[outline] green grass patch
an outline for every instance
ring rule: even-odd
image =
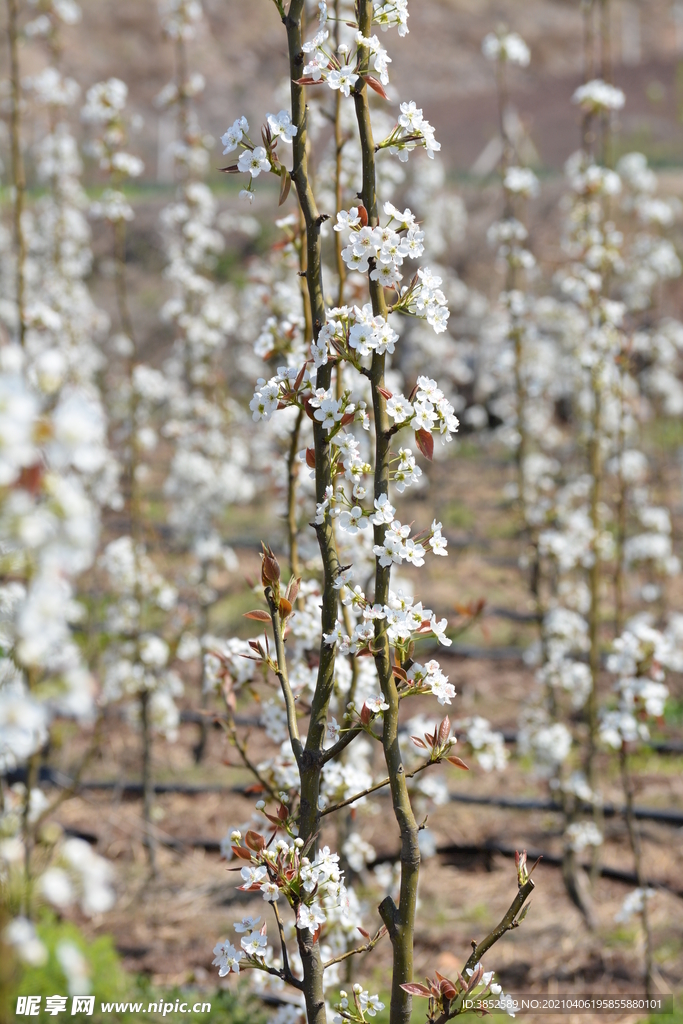
[[[41,1022],[55,1021],[55,1016],[45,1011],[46,997],[58,995],[67,996],[67,1008],[59,1016],[66,1014],[69,1020],[103,1024],[133,1024],[169,1020],[191,1024],[265,1024],[268,1014],[260,1002],[247,993],[244,987],[238,984],[231,990],[204,990],[192,984],[161,989],[144,976],[127,974],[123,968],[110,936],[86,939],[75,924],[46,916],[37,924],[38,933],[48,952],[47,963],[22,970],[6,992],[6,1002],[11,1013],[6,1019],[13,1019],[18,996],[40,996],[40,1014],[31,1018]],[[75,946],[87,962],[89,974],[89,994],[95,997],[94,1013],[72,1013],[72,995],[69,991],[69,980],[59,959],[66,943]],[[192,1006],[210,1004],[210,1010],[192,1012]],[[176,1003],[188,1005],[188,1013],[175,1012]],[[136,1010],[122,1008],[125,1003],[139,1004]],[[174,1012],[163,1012],[164,1005],[172,1004]],[[114,1004],[110,1009],[102,1010],[102,1004]]]

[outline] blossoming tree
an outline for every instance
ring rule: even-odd
[[[231,732],[245,763],[254,770],[266,799],[258,802],[262,825],[231,834],[232,853],[242,861],[242,889],[259,891],[272,908],[281,951],[277,960],[268,946],[267,925],[247,918],[237,927],[240,949],[228,940],[217,945],[215,962],[222,975],[248,968],[274,976],[302,992],[309,1024],[325,1022],[325,971],[357,953],[369,951],[387,934],[393,961],[390,1019],[397,1024],[410,1018],[413,995],[429,999],[428,1017],[445,1021],[461,1012],[465,993],[490,991],[494,975],[482,971],[481,956],[500,935],[518,924],[533,886],[523,857],[518,864],[518,894],[500,927],[475,949],[454,982],[437,975],[428,988],[413,981],[413,948],[420,863],[419,830],[409,791],[410,778],[444,760],[466,768],[454,753],[450,719],[415,739],[426,759],[407,773],[399,733],[401,703],[420,694],[432,694],[441,706],[451,703],[456,693],[436,660],[417,661],[420,646],[429,641],[449,646],[448,621],[392,584],[392,568],[405,564],[420,567],[428,556],[447,556],[447,543],[436,520],[416,535],[397,518],[394,493],[402,493],[420,474],[412,444],[424,459],[432,459],[435,439],[446,444],[459,426],[452,406],[435,380],[421,375],[409,396],[390,391],[385,380],[403,316],[423,318],[437,334],[446,330],[449,313],[439,277],[423,266],[407,278],[407,268],[423,254],[423,235],[412,213],[382,202],[377,190],[377,162],[384,151],[404,162],[414,150],[424,149],[430,158],[439,147],[429,123],[414,102],[402,102],[397,122],[381,140],[375,142],[369,92],[385,97],[389,59],[372,26],[407,35],[407,4],[360,0],[352,10],[336,4],[334,41],[326,3],[321,3],[318,31],[308,40],[303,35],[304,0],[274,1],[286,32],[290,65],[291,110],[266,115],[260,143],[254,142],[246,118],[238,118],[223,137],[225,155],[240,154],[224,171],[249,176],[241,195],[253,202],[255,179],[270,173],[280,177],[280,202],[284,202],[293,183],[303,220],[305,299],[311,331],[308,352],[259,380],[250,408],[257,423],[294,407],[310,420],[313,441],[299,456],[315,476],[315,509],[311,516],[319,547],[319,580],[283,579],[279,563],[267,543],[262,556],[263,605],[246,616],[264,623],[265,634],[241,650],[231,643],[211,655],[212,673],[221,682],[229,712],[244,681],[254,675],[235,664],[244,653],[279,683],[286,729],[280,757],[254,766],[245,745]],[[348,917],[351,905],[337,855],[321,843],[321,831],[332,814],[388,786],[401,844],[398,901],[388,895],[379,906],[380,924],[362,945],[326,959],[323,944],[336,919]],[[353,107],[362,161],[357,201],[336,211],[335,232],[342,236],[340,271],[351,278],[358,296],[364,286],[370,300],[330,307],[326,299],[324,225],[331,215],[319,210],[315,198],[309,149],[307,91],[328,88]],[[382,745],[387,775],[381,782],[334,801],[334,766],[348,750],[368,739]],[[378,1000],[356,984],[351,998],[344,992],[337,1009],[339,1020],[361,1020],[379,1008]],[[284,905],[294,917],[296,941],[291,949]],[[283,162],[285,146],[292,151],[291,169]],[[340,670],[351,659],[352,673]]]

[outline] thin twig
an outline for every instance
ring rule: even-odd
[[[353,803],[362,798],[390,784],[391,778],[387,778],[382,781],[332,806],[322,810],[321,816],[325,816]],[[426,762],[409,773],[405,773],[405,779],[410,779],[431,765],[440,763],[440,759]]]
[[[301,766],[303,748],[299,734],[294,696],[289,683],[283,635],[282,622],[278,606],[271,587],[266,587],[265,596],[269,606],[271,617],[277,660],[277,666],[276,673],[280,682],[286,709],[288,728],[294,754],[297,764]]]
[[[276,919],[280,938],[283,963],[283,972],[284,980],[300,991],[303,991],[303,982],[295,977],[292,973],[290,966],[283,924],[277,907],[277,903],[273,901],[272,906]]]
[[[366,944],[348,951],[328,961],[323,964],[323,970],[335,964],[342,962],[355,955],[372,951],[382,937],[388,932],[384,925],[378,931]]]
[[[245,766],[256,778],[273,799],[279,799],[277,791],[271,785],[261,773],[258,768],[251,760],[248,755],[246,746],[239,737],[233,720],[228,709],[229,720],[226,723],[223,719],[219,719],[221,725],[238,751]]]

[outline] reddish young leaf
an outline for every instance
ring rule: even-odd
[[[307,76],[308,77],[303,77],[297,80],[294,80],[295,84],[302,86],[307,85],[318,85],[323,83],[323,80],[321,79],[317,81],[312,78]]]
[[[35,495],[39,490],[44,472],[44,468],[41,464],[37,463],[22,469],[14,487],[18,489],[26,490]]]
[[[292,606],[290,602],[286,597],[281,597],[279,604],[279,612],[281,617],[285,618],[292,614]]]
[[[303,398],[304,411],[310,420],[314,421],[315,417],[315,410],[311,407],[309,398]]]
[[[289,811],[285,804],[281,803],[278,808],[278,813],[277,811],[279,821],[286,821],[289,816]]]
[[[393,675],[402,680],[407,682],[408,678],[406,672],[401,666],[395,665],[392,668]]]
[[[359,217],[361,222],[361,226],[367,226],[368,222],[368,214],[365,206],[361,203],[357,208]]]
[[[416,736],[411,736],[410,739],[418,746],[422,748],[427,749],[427,745],[420,737]]]
[[[450,733],[450,720],[448,716],[445,716],[441,722],[439,727],[438,736],[439,742],[442,744],[447,740]]]
[[[455,998],[457,994],[457,990],[453,984],[447,979],[443,979],[440,983],[441,994],[449,1001]]]
[[[366,704],[363,704],[360,717],[363,725],[368,725],[372,718],[372,713]]]
[[[377,390],[387,401],[393,397],[392,393],[387,389],[382,387],[378,387]]]
[[[432,994],[429,988],[419,983],[405,983],[400,985],[403,990],[412,995],[430,998],[431,994]]]
[[[269,614],[263,610],[257,609],[244,613],[243,617],[257,621],[270,622],[271,618]]]
[[[259,833],[253,830],[249,830],[246,834],[245,839],[245,844],[252,850],[257,852],[265,848],[266,843],[264,837]]]
[[[453,982],[435,970],[435,976],[439,983],[439,989],[441,994],[450,1001],[457,995],[457,989]]]
[[[278,206],[283,205],[287,198],[291,187],[291,178],[289,173],[284,167],[281,177],[281,185]]]
[[[315,449],[311,447],[306,449],[306,463],[309,468],[315,469]]]
[[[294,383],[293,391],[298,391],[303,381],[305,375],[307,362],[305,362],[301,368]]]
[[[251,853],[247,850],[241,847],[233,845],[232,848],[234,855],[240,859],[251,861]]]
[[[370,938],[370,934],[366,930],[359,926],[358,927],[357,929],[364,938],[368,939]]]
[[[415,434],[416,443],[420,451],[427,460],[432,461],[434,448],[434,441],[431,432],[424,429],[419,429]]]
[[[367,85],[371,88],[383,98],[386,100],[390,99],[380,81],[369,75],[362,76]]]
[[[226,173],[239,173],[239,169],[237,163],[223,168],[219,168],[219,171]]]
[[[457,756],[452,755],[445,758],[449,763],[464,770],[469,771],[469,767]]]
[[[287,587],[286,596],[292,606],[298,596],[301,580],[302,579],[292,577]]]
[[[474,990],[479,983],[483,974],[483,966],[480,964],[475,970],[469,980],[467,990],[468,993]]]
[[[350,423],[353,422],[355,414],[353,413],[346,413],[342,418],[341,422],[341,426],[344,427]]]

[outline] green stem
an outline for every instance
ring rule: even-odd
[[[383,746],[389,779],[394,814],[399,826],[401,841],[401,870],[399,906],[388,896],[378,908],[392,941],[393,959],[390,1024],[409,1024],[413,998],[400,987],[413,979],[413,944],[420,860],[417,823],[412,810],[398,736],[399,697],[393,673],[385,620],[376,620],[374,645],[376,666],[384,701],[390,706],[384,711]],[[375,428],[375,460],[374,497],[389,493],[389,459],[391,428],[382,391],[384,387],[385,356],[374,352],[370,372]],[[370,226],[378,224],[374,144],[366,84],[360,77],[354,97],[362,154],[362,197]],[[389,595],[390,567],[382,567],[376,559],[374,602],[386,605]],[[360,0],[358,7],[359,30],[366,38],[371,35],[373,0]],[[387,306],[381,282],[370,280],[370,293],[374,315],[387,316]],[[374,526],[374,544],[383,545],[386,526]],[[361,73],[368,68],[368,51],[361,56]]]
[[[294,696],[289,683],[283,635],[283,625],[274,593],[271,588],[267,586],[265,593],[271,616],[277,660],[277,674],[280,682],[286,709],[288,730],[297,764],[301,765],[303,749],[299,733]]]
[[[299,446],[300,433],[304,415],[303,410],[299,409],[291,436],[287,459],[287,520],[289,557],[291,574],[297,578],[301,576],[301,570],[299,560],[297,510],[296,506],[298,475],[297,454]]]

